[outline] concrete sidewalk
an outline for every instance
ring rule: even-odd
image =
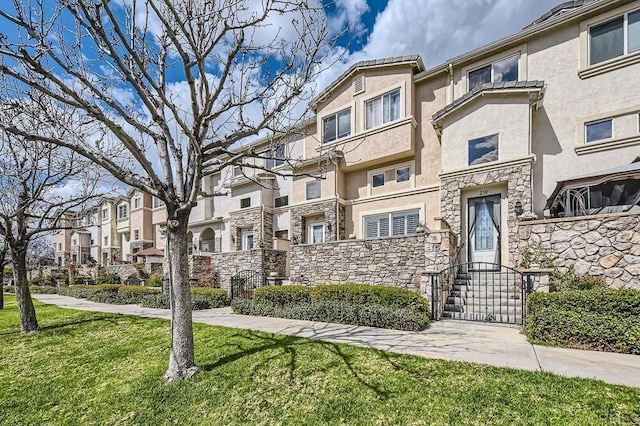
[[[411,332],[365,327],[263,317],[256,317],[233,314],[230,308],[193,311],[193,321],[199,323],[260,331],[355,345],[393,352],[447,360],[463,361],[535,371],[544,371],[570,377],[595,378],[609,383],[640,387],[640,356],[539,346],[528,343],[525,336],[521,334],[519,328],[501,325],[460,321],[441,321],[434,323],[426,330],[419,332]],[[37,294],[33,296],[42,302],[73,309],[170,319],[169,310],[146,308],[136,305],[113,305],[91,302],[86,300],[56,295]]]

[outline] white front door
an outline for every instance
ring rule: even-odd
[[[468,200],[468,234],[469,262],[474,263],[472,269],[496,269],[500,263],[500,196],[480,197]]]
[[[316,244],[324,242],[324,222],[316,222],[308,224],[308,238],[307,240],[309,244]]]

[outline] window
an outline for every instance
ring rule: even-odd
[[[374,174],[372,177],[372,185],[373,187],[377,187],[384,186],[385,182],[385,174],[384,172],[382,173]]]
[[[102,210],[102,214],[103,220],[104,220],[108,219],[109,215],[109,210],[106,208]]]
[[[321,185],[320,180],[316,180],[311,182],[307,182],[306,187],[306,199],[309,200],[313,199],[317,199],[321,197]]]
[[[90,244],[93,245],[94,245],[95,242],[94,239],[91,239]]]
[[[401,236],[415,233],[415,229],[419,220],[419,210],[412,210],[410,211],[400,212],[378,215],[366,216],[364,219],[364,232],[365,238],[371,238],[393,236]]]
[[[141,198],[137,197],[134,200],[134,209],[137,209],[141,207]]]
[[[402,182],[409,181],[411,172],[410,173],[410,168],[409,166],[398,169],[396,169],[396,182]]]
[[[475,165],[499,160],[499,138],[498,133],[494,135],[486,136],[481,138],[470,140],[468,150],[468,165]]]
[[[267,153],[266,168],[270,169],[284,164],[285,156],[285,144],[279,144],[272,150]]]
[[[163,206],[163,204],[162,200],[156,197],[154,197],[153,200],[153,206],[154,208],[158,208]]]
[[[140,238],[140,232],[137,228],[136,230],[135,228],[133,236],[134,241],[138,241]]]
[[[74,239],[73,238],[72,245],[76,246],[77,245],[77,241],[78,240]]]
[[[590,39],[589,43],[590,53],[590,64],[593,65],[627,54],[640,50],[640,9],[617,18],[601,24],[591,27],[589,31]]]
[[[130,240],[130,236],[131,235],[128,234],[124,235],[124,238],[126,242],[129,242]]]
[[[242,250],[252,250],[254,247],[254,235],[252,230],[250,229],[246,229],[242,231]]]
[[[519,54],[517,54],[512,56],[490,64],[478,69],[472,71],[468,73],[468,86],[470,91],[479,86],[486,83],[497,82],[514,81],[518,81],[518,68]]]
[[[395,120],[400,119],[400,88],[371,100],[365,102],[365,129],[367,130]]]
[[[61,251],[62,251],[62,243],[58,243],[58,250]]]
[[[276,197],[274,201],[274,204],[276,208],[279,207],[287,206],[289,204],[288,201],[288,196],[283,196],[279,197]]]
[[[251,199],[248,197],[249,198],[244,198],[240,200],[240,208],[246,208],[250,207],[251,203]]]
[[[105,244],[103,244],[105,247],[109,245],[108,240],[109,242],[108,236],[106,236],[102,239],[104,240],[103,243]]]
[[[323,142],[326,143],[351,135],[351,109],[346,109],[330,116],[323,118]]]
[[[127,216],[128,212],[127,205],[125,204],[118,206],[118,219],[125,219],[129,216]]]
[[[242,168],[241,166],[234,166],[233,169],[233,176],[235,177],[242,176],[243,173]]]
[[[613,138],[613,123],[612,119],[611,119],[601,121],[592,123],[587,123],[585,126],[585,142],[593,142]]]
[[[308,227],[308,243],[313,244],[318,244],[324,242],[324,223],[311,223]]]

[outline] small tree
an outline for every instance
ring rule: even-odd
[[[91,198],[98,180],[88,172],[90,163],[74,153],[51,144],[27,141],[20,137],[4,134],[5,138],[0,141],[0,182],[3,192],[0,202],[0,233],[10,251],[15,274],[15,292],[21,319],[22,331],[26,333],[37,332],[39,328],[35,310],[31,297],[27,275],[29,260],[40,254],[30,251],[30,246],[38,237],[65,226],[60,220],[71,210],[80,207]],[[62,188],[73,188],[74,195],[57,193]]]
[[[311,95],[305,88],[338,56],[333,50],[322,3],[303,0],[214,0],[66,0],[53,3],[36,0],[14,0],[11,7],[0,9],[0,15],[13,32],[0,38],[0,73],[6,77],[0,91],[5,109],[16,110],[16,99],[30,99],[29,109],[19,103],[20,113],[39,118],[64,130],[65,137],[38,133],[16,121],[0,124],[11,133],[32,140],[46,141],[71,149],[96,163],[123,182],[161,199],[167,208],[167,250],[170,284],[172,347],[166,379],[172,381],[196,374],[194,351],[186,235],[189,216],[199,197],[216,195],[202,186],[202,176],[232,165],[241,165],[248,152],[237,153],[232,146],[246,138],[266,133],[288,134],[295,126]]]

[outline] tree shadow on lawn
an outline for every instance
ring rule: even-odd
[[[40,332],[57,331],[67,334],[71,334],[75,326],[88,323],[104,322],[113,325],[117,325],[117,318],[111,314],[103,315],[105,314],[94,314],[88,317],[67,319],[63,318],[50,322],[45,323],[46,325],[40,326]],[[0,331],[0,337],[17,336],[24,336],[20,328],[19,318],[15,328],[6,329]]]
[[[316,349],[321,349],[325,352],[319,355],[318,359],[325,362],[331,358],[338,359],[342,362],[352,377],[364,386],[374,392],[379,400],[386,400],[390,398],[390,393],[372,382],[367,380],[366,375],[359,369],[354,361],[357,355],[346,354],[341,345],[329,342],[285,335],[269,334],[248,330],[242,333],[234,333],[228,337],[248,340],[251,346],[246,349],[242,343],[226,343],[220,347],[232,347],[238,350],[230,354],[223,356],[215,362],[201,365],[200,366],[204,371],[211,372],[217,368],[232,362],[268,351],[276,350],[278,352],[255,364],[251,371],[252,375],[270,363],[286,356],[289,381],[293,381],[296,376],[296,370],[298,366],[299,352],[302,347],[312,346]]]

